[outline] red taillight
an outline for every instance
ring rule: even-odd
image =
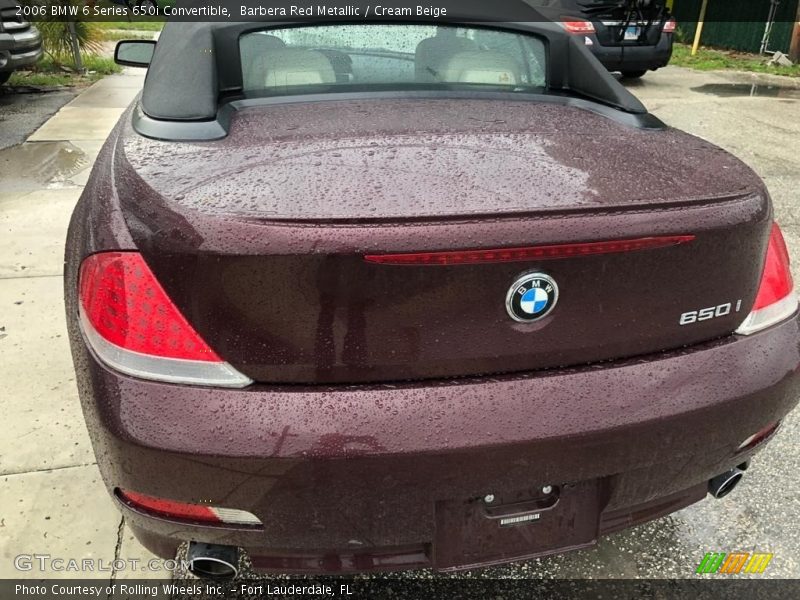
[[[666,33],[674,33],[678,24],[674,18],[670,18],[664,23],[663,32]]]
[[[592,22],[584,20],[574,20],[563,19],[562,25],[568,33],[575,34],[591,34],[596,32]]]
[[[93,254],[83,262],[80,277],[80,299],[84,314],[96,331],[109,342],[127,350],[153,356],[188,360],[217,362],[221,360],[189,324],[167,295],[139,253],[112,253]]]
[[[745,335],[754,333],[782,321],[791,316],[797,311],[798,301],[794,292],[793,281],[790,269],[790,261],[786,244],[779,226],[775,223],[772,228],[767,250],[764,267],[757,296],[751,312],[741,326],[737,329],[737,333]]]
[[[793,289],[793,281],[790,269],[790,261],[787,247],[779,226],[775,222],[773,226],[768,246],[765,265],[758,293],[753,310],[758,310],[773,304],[789,295]]]
[[[81,265],[79,280],[80,317],[87,340],[100,358],[109,365],[131,375],[172,382],[233,387],[242,387],[252,382],[222,360],[208,345],[188,322],[168,296],[140,254],[135,252],[107,252],[88,256]]]
[[[694,240],[694,235],[682,235],[633,239],[614,241],[551,245],[515,248],[459,251],[451,251],[374,255],[366,255],[363,259],[376,264],[433,266],[440,265],[454,265],[513,262],[536,260],[545,260],[635,251],[673,246]]]
[[[150,496],[131,491],[117,490],[120,498],[127,504],[133,508],[154,514],[164,518],[208,524],[223,524],[223,523],[254,526],[261,525],[261,521],[250,512],[233,509],[219,508],[206,505],[180,502],[172,500]]]
[[[130,491],[120,492],[121,498],[137,508],[170,518],[175,518],[210,523],[221,523],[221,520],[213,512],[209,506],[185,503],[149,496]]]

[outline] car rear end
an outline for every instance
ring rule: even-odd
[[[37,62],[43,53],[41,35],[37,28],[20,15],[20,5],[12,0],[0,0],[0,80],[5,81],[15,69],[29,66]]]
[[[604,0],[566,0],[553,6],[550,2],[545,12],[553,19],[560,22],[569,33],[578,37],[609,71],[619,71],[625,76],[640,76],[650,70],[656,70],[667,65],[672,55],[676,22],[667,9],[664,0],[653,0],[647,3],[626,2],[608,2]]]
[[[366,262],[363,247],[326,255],[327,265],[299,258],[210,255],[172,264],[121,240],[83,260],[80,278],[73,266],[67,280],[72,339],[84,408],[105,481],[140,540],[154,552],[169,558],[182,540],[246,549],[256,569],[280,572],[336,572],[432,567],[442,570],[482,566],[592,545],[601,535],[673,512],[706,496],[711,478],[745,467],[797,402],[798,326],[784,268],[773,252],[764,269],[777,273],[758,284],[761,261],[754,261],[752,274],[731,275],[742,291],[741,312],[731,317],[740,301],[695,287],[694,274],[729,277],[728,267],[702,255],[714,248],[736,252],[734,237],[693,225],[694,240],[684,248],[510,263],[399,266]],[[584,364],[541,353],[529,369],[451,377],[458,358],[464,370],[495,355],[499,336],[507,339],[509,368],[517,369],[518,349],[535,337],[546,352],[552,334],[561,343],[572,337],[576,348],[604,347],[607,359]],[[141,337],[157,340],[165,329],[189,342],[135,348],[130,362],[97,338],[105,309],[91,307],[92,286],[119,298],[105,307],[133,306]],[[502,299],[516,276],[532,269],[550,274],[561,285],[561,299],[550,318],[526,326],[509,319]],[[671,314],[669,329],[697,327],[706,339],[681,347],[616,358],[597,336],[595,324],[626,334],[633,344],[659,335],[649,317],[662,311]],[[305,324],[315,330],[316,384],[300,362],[273,363],[275,379],[293,370],[295,383],[271,382],[242,319],[260,336],[260,347],[292,356],[280,340],[293,325],[298,325],[297,356],[301,356]],[[184,364],[166,349],[196,342],[210,367],[191,387],[174,383]],[[180,307],[160,294],[171,270],[192,276],[192,301],[171,290]],[[666,309],[653,300],[683,289],[695,292],[696,302]],[[414,363],[371,368],[364,360],[406,354],[414,348]],[[363,382],[326,383],[339,368],[363,376]],[[754,246],[762,251],[770,229],[763,222],[753,226]],[[614,306],[624,295],[639,299],[639,306],[619,314]],[[383,338],[373,341],[367,323],[385,323]],[[132,283],[112,271],[131,260]],[[580,224],[576,218],[563,222],[560,242],[574,241],[562,232]],[[281,232],[261,228],[255,237],[274,240]],[[573,366],[541,369],[549,357]],[[101,260],[113,274],[90,275]],[[370,227],[362,236],[397,235]],[[234,352],[235,347],[249,349],[253,363]],[[407,381],[411,368],[417,368],[419,381]],[[626,263],[635,279],[616,270]],[[767,325],[743,329],[739,321]],[[298,245],[305,232],[289,233]],[[385,298],[372,305],[361,296]],[[229,325],[212,324],[228,315]]]
[[[352,53],[347,79],[319,59],[319,36],[270,29],[269,35],[283,42],[276,63],[248,75],[266,86],[236,106],[224,138],[200,142],[158,141],[138,134],[127,113],[104,148],[70,225],[65,283],[67,314],[81,400],[104,481],[136,535],[151,550],[168,558],[183,541],[203,564],[233,564],[232,549],[245,548],[257,570],[285,572],[342,572],[430,567],[448,571],[589,547],[603,534],[670,513],[712,493],[724,495],[797,402],[800,326],[787,255],[764,185],[744,164],[706,142],[667,128],[648,129],[564,96],[386,94],[290,96],[281,88],[301,57],[303,86],[357,81],[365,55],[401,60],[384,52]],[[503,39],[486,40],[434,72],[449,71],[469,57],[468,78],[506,80],[515,76],[497,54]],[[550,282],[545,303],[514,301],[535,281]],[[461,47],[432,27],[418,44]]]

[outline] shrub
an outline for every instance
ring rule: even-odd
[[[100,52],[103,40],[101,28],[96,23],[84,20],[79,10],[77,15],[73,18],[72,23],[60,21],[52,17],[36,23],[42,34],[44,51],[49,55],[56,64],[70,64],[75,67],[73,53],[71,24],[73,25],[79,51],[83,54],[96,54]],[[79,6],[83,5],[83,0],[60,0],[60,4],[69,4]]]

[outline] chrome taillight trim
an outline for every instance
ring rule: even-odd
[[[210,509],[223,523],[245,525],[263,525],[262,521],[252,513],[242,510],[237,509],[221,508],[212,506]]]
[[[94,328],[81,307],[79,311],[81,329],[87,342],[101,361],[110,367],[125,374],[142,379],[172,383],[201,386],[232,388],[240,389],[249,386],[253,381],[226,362],[208,362],[152,356],[124,349],[103,338]]]
[[[735,332],[737,335],[751,335],[781,322],[791,317],[797,312],[799,304],[797,293],[793,291],[782,299],[772,304],[757,310],[753,310]]]

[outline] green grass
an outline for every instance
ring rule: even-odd
[[[72,86],[76,85],[75,77],[67,74],[62,74],[40,73],[24,71],[15,71],[11,76],[6,85],[13,87],[23,87],[27,86],[40,87],[49,87]]]
[[[102,29],[100,32],[100,38],[104,41],[112,42],[122,40],[140,39],[151,40],[153,39],[153,32],[140,30],[124,30]]]
[[[768,57],[734,51],[719,50],[701,47],[695,56],[691,56],[691,47],[686,44],[675,44],[672,59],[670,64],[704,71],[713,70],[735,70],[764,73],[796,77],[800,77],[800,64],[796,64],[790,67],[776,66],[767,64]]]
[[[105,29],[145,31],[158,32],[163,28],[164,22],[152,21],[122,21],[116,22],[106,21],[96,22],[98,27]]]
[[[54,62],[51,57],[46,56],[29,70],[14,71],[7,85],[16,86],[39,86],[43,87],[56,86],[78,86],[87,85],[107,75],[120,72],[121,68],[114,63],[113,59],[100,56],[88,55],[83,57],[84,66],[87,70],[87,75],[82,75],[66,71]]]

